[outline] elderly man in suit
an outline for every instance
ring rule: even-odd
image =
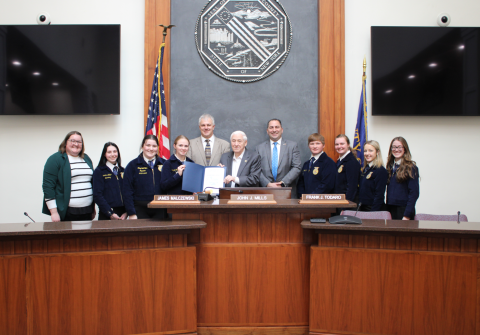
[[[213,133],[215,126],[215,120],[210,114],[203,114],[199,119],[199,127],[201,134],[201,136],[190,141],[189,149],[186,155],[197,164],[204,166],[215,166],[219,164],[222,154],[230,151],[230,144],[226,141],[214,136]]]
[[[267,124],[267,133],[270,139],[269,141],[260,144],[255,148],[261,159],[261,165],[262,171],[260,175],[260,186],[265,187],[291,187],[295,186],[296,180],[301,171],[302,164],[298,147],[296,142],[289,141],[282,138],[283,130],[280,119],[272,119]]]
[[[261,171],[260,158],[256,152],[246,150],[247,142],[247,137],[245,133],[241,131],[236,131],[232,133],[230,138],[231,142],[232,151],[223,154],[220,160],[220,166],[227,166],[227,175],[224,180],[226,187],[253,187],[258,186]]]

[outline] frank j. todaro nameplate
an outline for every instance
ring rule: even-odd
[[[227,203],[228,204],[274,204],[278,203],[274,200],[274,195],[272,194],[231,194],[230,199]]]
[[[347,204],[350,202],[345,198],[345,194],[303,194],[301,200],[299,200],[299,204]]]
[[[154,201],[150,202],[153,204],[159,204],[163,203],[174,204],[200,204],[200,202],[197,195],[155,195],[154,197]]]

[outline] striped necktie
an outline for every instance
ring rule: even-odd
[[[274,145],[272,157],[272,174],[274,178],[274,180],[275,182],[277,177],[278,163],[278,155],[277,146],[277,142],[273,142]]]
[[[309,165],[309,171],[310,171],[313,165],[315,158],[316,157],[311,157]]]
[[[114,175],[117,176],[118,174],[118,166],[115,166],[113,170]]]
[[[149,164],[150,168],[153,169],[154,165],[154,160],[150,160],[148,164]]]
[[[208,139],[205,140],[206,144],[205,149],[206,165],[208,166],[210,165],[211,155],[211,151],[210,140]]]

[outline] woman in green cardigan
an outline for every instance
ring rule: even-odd
[[[43,210],[44,214],[51,215],[52,221],[56,222],[61,221],[92,221],[96,214],[93,200],[92,183],[93,167],[92,162],[88,156],[84,153],[85,148],[82,135],[78,131],[73,131],[68,133],[60,145],[58,152],[50,156],[47,161],[44,168],[42,189],[44,193]]]

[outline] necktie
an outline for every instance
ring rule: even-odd
[[[316,157],[311,157],[309,165],[309,171],[310,171],[314,162],[315,158]]]
[[[395,173],[399,166],[399,165],[395,163],[393,167],[393,173]]]
[[[338,168],[341,164],[341,160],[339,158],[337,161],[337,166]]]
[[[277,146],[277,142],[274,142],[274,145],[272,157],[272,174],[274,178],[274,180],[275,182],[277,177],[278,163],[278,155]]]
[[[207,166],[211,165],[210,164],[211,155],[211,151],[210,140],[208,139],[205,140],[206,144],[205,149],[205,154]]]
[[[114,175],[117,176],[118,174],[118,168],[116,165],[113,170]]]
[[[150,160],[148,164],[149,164],[150,168],[153,169],[154,165],[154,160]]]

